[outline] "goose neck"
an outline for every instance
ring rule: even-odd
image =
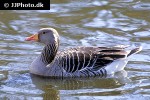
[[[41,54],[41,58],[42,62],[46,64],[50,64],[54,59],[56,55],[58,48],[59,47],[55,44],[47,44],[43,49]]]

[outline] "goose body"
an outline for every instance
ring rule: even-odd
[[[59,36],[56,30],[52,28],[42,28],[38,33],[26,38],[27,42],[32,40],[44,43],[45,45],[42,52],[40,56],[39,56],[34,60],[29,68],[30,68],[30,72],[33,74],[44,76],[55,77],[82,77],[99,76],[103,77],[104,76],[115,73],[115,72],[123,70],[128,61],[128,57],[133,54],[138,52],[141,51],[141,47],[138,47],[131,50],[126,50],[127,46],[104,47],[80,47],[72,48],[62,51],[58,52],[59,42]]]

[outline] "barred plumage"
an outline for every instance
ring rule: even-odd
[[[104,47],[81,47],[71,48],[67,50],[56,52],[58,51],[59,43],[59,36],[56,30],[52,28],[44,28],[39,31],[38,34],[32,36],[26,39],[27,40],[35,40],[43,43],[46,45],[43,50],[40,56],[35,60],[33,62],[30,67],[30,72],[34,74],[45,76],[56,77],[81,77],[98,76],[103,77],[107,75],[107,74],[111,74],[118,71],[123,70],[127,62],[126,60],[128,56],[138,52],[141,50],[141,47],[133,49],[134,50],[125,50],[126,46]]]

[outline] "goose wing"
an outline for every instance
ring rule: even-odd
[[[72,48],[62,52],[58,54],[59,56],[58,58],[60,66],[64,68],[63,69],[67,72],[72,73],[78,71],[82,71],[90,68],[91,69],[94,71],[98,70],[113,62],[113,61],[117,59],[124,58],[126,57],[128,53],[124,50],[124,47],[79,47],[77,48]]]

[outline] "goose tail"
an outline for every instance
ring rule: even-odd
[[[142,50],[142,46],[140,46],[136,48],[132,50],[131,50],[127,56],[128,57],[133,54],[140,52]]]

